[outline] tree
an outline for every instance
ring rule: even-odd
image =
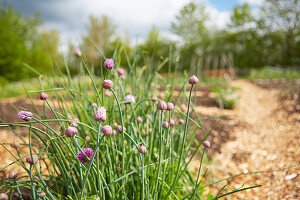
[[[0,72],[1,80],[13,81],[34,76],[36,75],[22,65],[25,63],[31,66],[41,73],[49,71],[51,68],[51,64],[49,58],[58,54],[57,50],[58,48],[59,35],[55,32],[39,31],[41,23],[37,15],[34,19],[28,18],[22,18],[22,16],[11,8],[2,4],[0,7]]]
[[[299,23],[300,1],[298,0],[265,0],[262,9],[262,18],[261,20],[265,22],[266,29],[265,30],[269,32],[274,32],[279,31],[283,33],[284,37],[285,57],[284,64],[293,64],[292,57],[294,54],[293,50],[297,47],[294,46],[295,42],[296,44],[295,37],[297,33],[299,37],[300,21]],[[300,52],[297,52],[295,56],[298,57]]]
[[[176,21],[172,25],[173,29],[176,34],[180,36],[183,42],[183,45],[181,49],[181,61],[185,67],[189,66],[193,68],[196,63],[197,56],[204,55],[207,51],[210,44],[210,35],[205,23],[206,23],[208,19],[208,15],[205,10],[204,6],[192,2],[188,4],[181,9],[179,13],[176,17]]]
[[[114,35],[115,31],[115,27],[112,22],[107,16],[103,16],[100,20],[94,16],[90,16],[89,21],[88,30],[88,34],[82,38],[83,42],[82,46],[87,59],[88,63],[94,65],[98,65],[99,63],[99,57],[100,57],[99,53],[91,41],[93,41],[96,46],[105,54],[107,49],[108,49],[113,35]]]

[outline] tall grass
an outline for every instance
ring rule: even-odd
[[[6,142],[0,145],[15,157],[14,165],[20,165],[27,174],[12,181],[6,180],[0,181],[5,184],[0,187],[9,191],[23,187],[31,189],[32,193],[32,199],[78,199],[83,200],[104,199],[203,199],[203,191],[206,186],[202,177],[206,176],[205,166],[202,162],[206,149],[202,144],[211,133],[213,128],[207,133],[202,127],[202,119],[190,109],[194,106],[192,92],[198,85],[190,86],[187,82],[187,76],[182,77],[182,88],[180,93],[183,97],[183,103],[187,105],[187,111],[184,113],[177,108],[179,104],[178,97],[173,97],[176,73],[165,78],[159,76],[159,70],[173,59],[173,53],[160,64],[155,65],[145,58],[145,67],[137,67],[135,61],[127,60],[128,70],[126,79],[121,79],[116,72],[120,52],[116,51],[113,56],[116,66],[110,71],[102,67],[98,69],[103,75],[98,79],[85,61],[84,57],[80,58],[79,70],[80,72],[75,81],[70,75],[64,76],[59,67],[54,67],[53,75],[45,78],[40,78],[40,90],[27,91],[28,97],[45,92],[49,95],[48,99],[43,100],[44,110],[40,110],[34,105],[34,110],[30,110],[33,114],[32,120],[27,122],[1,123],[0,127],[6,127],[15,132],[15,127],[25,127],[28,134],[29,142],[20,144],[29,148],[31,154],[23,154],[18,148],[9,152]],[[107,111],[107,117],[105,122],[94,121],[94,115],[97,110],[90,105],[95,102],[99,106],[104,106]],[[188,166],[197,154],[202,155],[198,175],[193,174],[188,170]],[[116,124],[126,128],[110,136],[104,136],[100,129],[105,125],[112,125],[116,131]],[[163,111],[158,109],[157,103],[163,100],[175,103],[175,110]],[[67,128],[74,123],[78,124],[78,133],[73,137],[67,137],[64,133]],[[101,87],[101,82],[106,79],[113,80],[113,87],[108,90],[112,95],[108,94],[106,90]],[[28,156],[33,160],[36,155],[39,161],[30,165],[22,160]],[[83,164],[77,159],[76,155],[81,152],[89,162]],[[127,94],[135,95],[136,103],[123,100]],[[94,152],[93,156],[89,157],[83,152],[83,148],[91,148]],[[138,150],[142,144],[147,148],[147,153],[141,154]],[[164,98],[153,100],[152,96],[157,96],[160,92],[164,92]],[[203,134],[201,142],[195,138],[196,133]],[[170,123],[171,119],[176,120],[176,125],[171,128]],[[162,126],[163,122],[169,122],[168,129]],[[137,123],[137,117],[142,117],[143,123]],[[165,91],[159,90],[158,81],[162,85]],[[177,123],[180,118],[185,119],[184,124]],[[251,188],[236,189],[232,193]],[[51,116],[47,115],[47,110],[51,111]],[[221,195],[222,188],[215,198]],[[7,169],[11,164],[0,170]],[[40,128],[36,125],[41,125],[45,128]],[[68,65],[66,64],[66,71],[68,72]],[[187,95],[185,88],[189,88]],[[192,119],[192,115],[197,117]]]

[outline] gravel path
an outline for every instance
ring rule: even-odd
[[[233,82],[233,85],[243,89],[237,93],[240,98],[238,107],[231,113],[229,113],[234,120],[245,126],[238,126],[233,129],[231,134],[236,140],[230,141],[222,145],[220,153],[215,155],[213,159],[215,163],[210,171],[214,174],[214,178],[218,179],[244,172],[271,170],[292,166],[295,166],[286,170],[268,173],[249,175],[245,175],[228,181],[229,186],[227,190],[240,188],[244,183],[244,187],[262,184],[262,187],[234,194],[226,199],[243,199],[256,200],[266,199],[270,200],[295,199],[300,199],[300,150],[299,146],[300,142],[300,114],[296,112],[291,114],[287,112],[289,104],[294,102],[285,102],[284,107],[280,104],[278,99],[279,91],[275,89],[264,89],[246,81],[239,80]],[[226,183],[222,181],[223,185],[218,185],[218,190]]]

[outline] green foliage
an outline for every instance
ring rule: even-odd
[[[33,19],[27,18],[23,18],[20,14],[13,11],[11,7],[7,7],[2,4],[0,7],[0,69],[1,83],[18,80],[34,76],[36,76],[21,64],[26,63],[32,66],[37,70],[41,72],[46,72],[51,69],[50,56],[57,56],[58,40],[58,33],[55,31],[45,32],[37,31],[41,23],[37,16]]]

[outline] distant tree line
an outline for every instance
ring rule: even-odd
[[[116,47],[119,53],[117,61],[120,66],[127,66],[128,59],[141,65],[154,65],[152,67],[169,57],[171,50],[173,59],[169,61],[173,67],[176,63],[181,70],[197,67],[197,63],[202,56],[209,55],[218,55],[225,52],[233,53],[235,68],[259,68],[267,65],[284,67],[300,65],[300,26],[299,19],[300,5],[299,0],[265,0],[262,6],[254,12],[248,4],[239,5],[233,8],[230,22],[224,29],[208,26],[209,16],[204,5],[193,2],[187,4],[180,10],[172,24],[173,31],[180,39],[175,41],[162,36],[154,25],[143,43],[132,47],[129,36],[122,37],[115,34],[116,26],[111,19],[106,16],[99,18],[90,15],[88,27],[88,33],[82,37],[80,47],[89,65],[98,67],[102,62],[99,50],[107,57],[112,57]],[[26,63],[42,73],[51,70],[54,61],[62,64],[63,57],[59,50],[59,34],[56,30],[40,31],[41,22],[36,14],[35,18],[25,18],[8,6],[1,6],[0,11],[0,84],[6,82],[34,76],[22,63]],[[69,41],[69,54],[67,60],[73,74],[77,74],[76,67],[77,63],[73,53],[76,46]],[[162,71],[169,70],[166,66]]]

